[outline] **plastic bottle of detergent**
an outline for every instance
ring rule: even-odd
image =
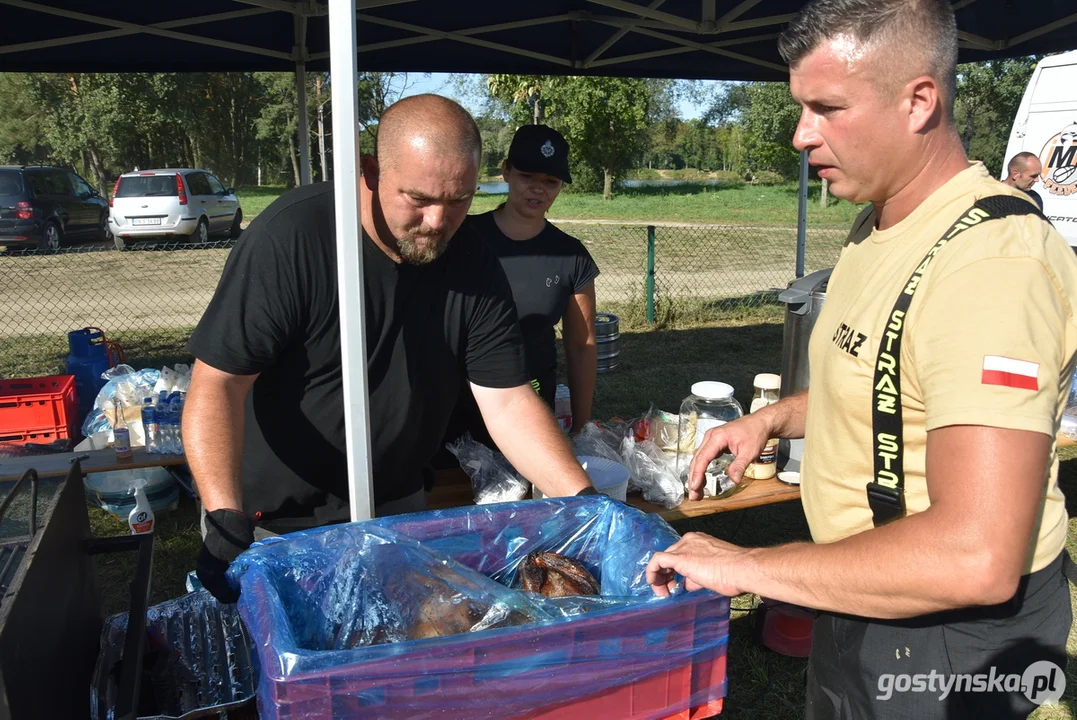
[[[145,492],[145,479],[136,479],[134,488],[135,504],[128,517],[129,525],[132,535],[149,533],[153,532],[155,521],[154,513]]]

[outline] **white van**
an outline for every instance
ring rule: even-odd
[[[1044,58],[1037,66],[1027,87],[1012,128],[1004,162],[1023,150],[1035,153],[1041,160],[1043,170],[1033,188],[1043,199],[1044,213],[1071,245],[1077,247],[1077,50]],[[1002,180],[1008,175],[1003,167]]]

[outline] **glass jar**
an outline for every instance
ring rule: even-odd
[[[779,401],[780,376],[768,373],[762,373],[755,376],[754,383],[755,393],[750,408],[751,414]],[[744,477],[750,479],[769,479],[775,477],[777,471],[776,464],[777,458],[778,438],[770,438],[767,443],[761,455],[745,469]]]
[[[690,395],[682,402],[678,427],[677,468],[682,479],[686,482],[689,468],[695,451],[703,442],[707,431],[743,416],[743,408],[733,396],[734,390],[730,385],[720,382],[707,381],[693,384]],[[712,484],[708,468],[708,481],[704,491],[704,495],[722,496],[721,492],[711,486]]]

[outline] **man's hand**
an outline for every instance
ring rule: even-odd
[[[685,589],[691,591],[706,588],[730,597],[734,597],[748,591],[739,584],[738,569],[749,551],[701,533],[688,533],[664,552],[654,553],[647,566],[647,580],[657,596],[664,597],[669,596],[675,587],[675,573],[685,577]]]
[[[727,473],[732,481],[739,484],[748,465],[759,457],[771,436],[770,424],[757,415],[748,415],[729,423],[708,430],[703,442],[695,452],[690,466],[688,484],[689,500],[702,500],[706,468],[717,457],[727,451],[734,455],[735,459],[727,469]]]
[[[199,580],[208,591],[221,603],[235,603],[240,595],[232,588],[227,579],[226,572],[232,561],[254,542],[254,522],[239,510],[219,509],[207,513],[205,518],[206,532],[198,561],[196,573]]]

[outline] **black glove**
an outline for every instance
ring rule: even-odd
[[[599,495],[600,493],[592,486],[588,486],[576,493],[575,497],[588,496]]]
[[[219,509],[206,514],[205,521],[206,531],[199,557],[196,572],[199,581],[220,603],[236,603],[240,594],[232,588],[227,579],[226,573],[231,562],[254,542],[254,524],[251,519],[240,511],[228,509]]]

